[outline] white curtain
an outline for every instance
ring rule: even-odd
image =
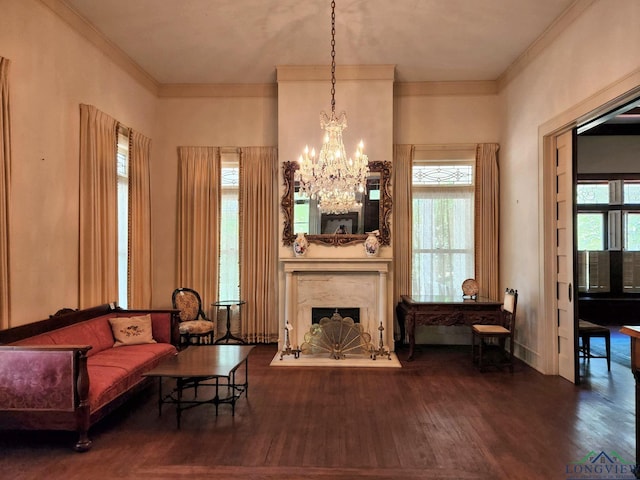
[[[462,282],[473,275],[474,268],[473,187],[425,187],[419,188],[413,187],[413,220],[412,243],[413,247],[412,270],[412,295],[460,295]]]
[[[218,296],[220,300],[240,299],[239,288],[239,216],[239,151],[231,153],[223,151],[221,155],[222,163],[220,234],[219,269],[220,269],[219,290]],[[226,309],[222,306],[224,313],[226,319]]]

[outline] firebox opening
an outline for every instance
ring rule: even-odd
[[[318,324],[322,318],[326,317],[330,318],[337,311],[342,318],[349,317],[353,319],[354,323],[360,323],[360,309],[351,307],[346,308],[344,307],[334,307],[324,308],[312,307],[311,311],[312,317],[312,324]]]

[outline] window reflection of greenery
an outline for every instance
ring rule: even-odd
[[[220,227],[220,258],[218,286],[218,298],[222,300],[239,299],[239,168],[236,155],[230,155],[230,159],[223,158],[221,170],[221,204]]]
[[[129,129],[122,125],[118,125],[117,137],[118,141],[117,146],[116,168],[117,178],[117,226],[118,260],[118,305],[126,309],[128,306],[128,280],[129,258]]]
[[[610,289],[620,281],[611,281],[622,277],[622,293],[640,293],[640,181],[635,179],[622,179],[622,204],[610,204],[610,183],[606,180],[581,181],[576,188],[578,209],[577,222],[578,274],[581,281],[579,286],[581,291],[609,293],[615,294],[621,293]],[[622,231],[621,251],[610,250],[607,240],[608,228],[616,228],[607,224],[609,212],[620,212],[621,225],[617,226]],[[602,273],[609,278],[602,278]]]

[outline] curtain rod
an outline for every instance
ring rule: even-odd
[[[240,153],[241,149],[241,147],[234,147],[227,146],[223,147],[217,147],[220,149],[220,153]]]
[[[420,150],[475,150],[478,144],[476,143],[461,143],[457,144],[414,144],[413,147]]]

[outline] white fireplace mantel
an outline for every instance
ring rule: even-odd
[[[295,257],[280,259],[285,276],[285,315],[280,324],[280,333],[284,330],[287,321],[291,327],[290,340],[292,347],[299,347],[304,341],[304,336],[311,326],[311,307],[358,307],[361,311],[360,321],[364,329],[371,335],[374,346],[378,347],[379,337],[379,326],[381,322],[384,328],[383,339],[385,345],[393,351],[393,314],[389,300],[391,291],[390,272],[391,258],[375,257],[353,258],[306,258]]]
[[[332,272],[351,271],[388,272],[392,258],[374,257],[352,258],[318,258],[292,257],[280,259],[284,266],[284,272],[321,271],[334,271]]]

